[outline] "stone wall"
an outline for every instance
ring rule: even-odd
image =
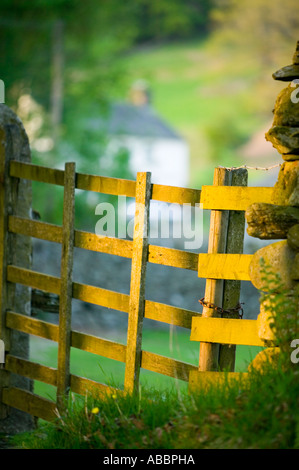
[[[299,78],[299,42],[298,40],[292,64],[282,68],[273,74],[274,79],[291,83],[279,93],[273,112],[274,116],[273,125],[265,136],[280,153],[283,160],[273,191],[273,204],[254,204],[247,209],[246,214],[249,235],[262,239],[278,241],[260,249],[255,253],[250,268],[250,277],[254,286],[262,292],[269,295],[262,295],[260,314],[258,318],[260,327],[259,332],[261,338],[272,342],[276,346],[281,335],[277,325],[288,325],[289,330],[284,338],[287,342],[299,336],[299,190],[299,101],[297,97]],[[276,324],[276,329],[271,327],[271,323]]]

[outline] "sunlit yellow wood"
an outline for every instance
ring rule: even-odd
[[[86,351],[112,359],[125,362],[126,358],[126,346],[119,343],[106,340],[101,338],[86,334],[73,330],[71,333],[71,345],[72,347]],[[59,338],[58,333],[58,326],[54,324],[13,312],[7,312],[6,325],[9,328],[57,342]]]
[[[226,253],[227,234],[229,218],[229,211],[212,210],[210,217],[210,225],[208,247],[208,253]],[[200,346],[199,357],[199,371],[209,371],[218,370],[219,352],[219,344],[211,343],[202,341]],[[223,303],[223,291],[224,283],[223,279],[206,278],[204,298],[206,302],[221,307]],[[216,187],[223,185],[227,185],[231,183],[231,173],[227,170],[223,168],[215,168],[214,172],[213,183]],[[204,305],[202,313],[203,317],[216,317],[220,316],[219,312]]]
[[[80,248],[98,252],[106,253],[120,256],[128,258],[132,258],[132,248],[133,244],[131,240],[119,239],[111,237],[99,236],[93,233],[77,230],[75,230],[74,246]],[[9,216],[9,223],[8,227],[10,232],[17,233],[53,242],[60,243],[62,242],[62,227],[57,225],[47,223],[15,216]]]
[[[252,204],[257,202],[272,203],[273,187],[252,187],[224,186],[220,187],[210,186],[203,186],[202,189],[200,202],[203,204],[203,209],[226,210],[240,210],[244,211]]]
[[[48,399],[42,398],[28,391],[23,390],[13,387],[3,389],[2,399],[3,403],[7,405],[25,412],[33,416],[49,421],[57,419],[56,404]]]
[[[19,283],[25,285],[48,292],[54,293],[59,295],[60,291],[60,279],[57,277],[36,272],[28,269],[22,268],[17,267],[10,264],[7,268],[7,280],[10,282]]]
[[[131,269],[129,312],[127,334],[127,349],[125,375],[124,386],[125,391],[131,393],[138,389],[141,357],[142,329],[145,305],[145,284],[148,249],[148,229],[151,191],[151,174],[148,172],[141,172],[137,174],[136,189],[136,204],[134,222],[133,251]]]
[[[97,287],[73,282],[73,298],[105,307],[126,312],[129,310],[129,295],[120,293]],[[60,279],[57,277],[44,274],[14,266],[7,266],[7,277],[8,281],[18,283],[59,295],[60,291]]]
[[[76,188],[78,189],[114,195],[122,195],[134,198],[136,189],[136,181],[81,173],[76,173]],[[10,162],[10,176],[21,178],[30,179],[36,181],[64,186],[64,171],[47,167],[15,161]],[[200,202],[201,191],[197,189],[179,187],[156,184],[152,184],[152,199],[168,203],[187,204],[195,205]]]
[[[229,211],[229,217],[227,234],[226,253],[229,254],[242,254],[244,246],[245,220],[245,211]],[[234,279],[224,279],[223,296],[223,302],[222,306],[225,311],[221,313],[221,317],[228,318],[239,318],[240,311],[231,311],[228,309],[235,308],[240,303],[241,281]],[[229,372],[235,372],[236,345],[230,345],[220,344],[219,349],[218,362],[219,370]],[[231,186],[242,186],[246,187],[248,183],[248,171],[243,168],[231,170],[232,177],[231,180]]]
[[[73,283],[73,298],[98,305],[128,313],[129,309],[129,295],[120,293],[97,287],[77,283]],[[145,300],[145,317],[150,319],[167,323],[187,328],[191,328],[191,323],[192,317],[201,314],[193,311],[176,307],[161,303]],[[8,266],[8,281],[29,285],[35,288],[58,294],[59,294],[59,278],[13,266]]]
[[[10,232],[20,234],[58,243],[62,243],[62,227],[56,225],[38,221],[15,216],[9,216],[8,224],[8,228]]]
[[[45,366],[38,363],[32,362],[9,354],[6,359],[6,369],[16,374],[27,377],[33,380],[37,380],[51,385],[56,386],[57,382],[57,369],[50,367]]]
[[[250,280],[249,273],[249,266],[252,259],[252,255],[244,254],[210,254],[200,253],[198,256],[198,276],[201,278],[226,279],[237,280]]]
[[[37,336],[54,341],[58,342],[58,327],[57,325],[20,314],[13,312],[8,311],[6,318],[6,326],[13,329]]]
[[[257,320],[245,320],[221,318],[204,318],[196,317],[192,319],[192,323],[190,340],[193,341],[229,344],[259,346],[263,346],[266,344],[258,337],[257,324]]]
[[[174,267],[191,270],[197,271],[198,267],[198,254],[196,253],[175,249],[153,245],[149,245],[148,261],[154,264],[156,264]]]
[[[72,331],[71,338],[71,346],[75,348],[89,352],[111,359],[123,362],[127,361],[126,360],[126,346],[120,343],[115,342],[100,338],[95,336],[89,335],[76,331]]]
[[[188,393],[195,393],[202,389],[206,389],[211,386],[220,385],[223,387],[225,384],[229,384],[233,380],[237,380],[243,383],[248,377],[248,373],[229,372],[227,373],[223,372],[209,371],[204,372],[196,370],[190,370],[189,376]]]
[[[154,320],[161,322],[169,323],[169,324],[186,328],[191,329],[191,324],[193,316],[201,316],[201,313],[175,307],[169,305],[151,301],[147,300],[145,302],[145,312],[144,316],[149,319]]]
[[[129,295],[120,293],[105,289],[93,286],[77,283],[73,283],[73,298],[108,308],[125,312],[129,312]]]
[[[122,179],[92,175],[87,174],[77,173],[77,181],[76,186],[78,189],[85,190],[107,194],[116,195],[123,195],[129,197],[135,197],[136,182],[134,181]]]
[[[15,161],[11,161],[10,166],[10,176],[27,179],[35,181],[63,186],[64,184],[64,171],[62,170],[54,169],[37,165]]]
[[[58,354],[57,391],[57,405],[59,410],[63,410],[65,403],[65,399],[69,391],[70,385],[70,359],[71,337],[72,292],[73,284],[72,280],[73,270],[74,232],[75,200],[75,181],[76,175],[74,162],[65,163],[64,182],[63,218],[62,237],[62,245],[60,278],[59,309],[59,331]]]
[[[185,188],[155,184],[152,184],[152,200],[156,200],[165,202],[169,203],[184,204],[190,204],[193,206],[200,203],[200,199],[201,191],[197,189]]]
[[[188,381],[189,374],[191,370],[197,370],[196,366],[167,357],[146,351],[142,351],[141,367],[145,369],[185,381]]]
[[[101,236],[87,232],[76,230],[75,233],[75,245],[76,247],[93,251],[115,255],[127,258],[132,258],[133,243],[131,240],[121,239],[110,237]]]
[[[87,391],[92,394],[96,397],[102,398],[116,392],[119,393],[118,389],[111,387],[105,384],[100,383],[90,379],[71,374],[70,379],[70,384],[71,390],[75,393],[86,396]]]

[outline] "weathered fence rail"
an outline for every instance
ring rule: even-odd
[[[59,296],[59,326],[7,308],[3,317],[2,330],[14,330],[59,342],[58,368],[48,367],[14,355],[7,349],[6,354],[5,371],[57,386],[57,404],[36,395],[29,391],[10,386],[8,381],[2,391],[2,404],[22,410],[39,418],[52,419],[55,415],[55,409],[63,406],[63,397],[71,390],[82,395],[88,390],[94,390],[100,393],[109,393],[115,389],[104,384],[70,373],[70,347],[76,348],[125,363],[124,393],[131,392],[138,386],[139,372],[141,368],[186,381],[191,377],[193,382],[213,370],[210,363],[211,355],[215,358],[214,348],[212,354],[209,345],[218,345],[217,357],[221,358],[220,345],[253,344],[263,345],[256,333],[256,320],[246,320],[215,318],[215,310],[208,306],[204,308],[204,314],[144,299],[144,288],[147,262],[196,271],[199,276],[211,281],[209,302],[213,301],[213,295],[219,293],[219,280],[222,284],[219,303],[223,306],[227,296],[234,305],[238,302],[240,285],[234,283],[249,279],[248,272],[251,255],[242,254],[243,234],[241,229],[241,242],[234,253],[234,244],[227,241],[241,224],[244,231],[244,211],[252,202],[271,202],[272,188],[250,188],[243,186],[205,186],[200,190],[151,184],[149,173],[139,173],[134,181],[76,173],[74,164],[66,164],[65,170],[58,170],[12,160],[9,166],[10,179],[24,179],[64,186],[64,217],[62,226],[55,225],[27,218],[11,213],[7,219],[7,230],[11,233],[45,240],[62,244],[61,277],[55,277],[9,263],[4,268],[7,283],[26,286]],[[146,232],[150,200],[181,204],[202,204],[202,209],[212,210],[211,229],[215,236],[221,228],[226,235],[221,251],[216,245],[206,255],[148,244]],[[133,240],[128,240],[106,237],[74,229],[73,217],[75,188],[84,190],[136,198],[135,228]],[[131,284],[130,295],[72,281],[72,254],[74,247],[120,256],[132,259]],[[143,317],[193,330],[190,339],[208,345],[199,372],[197,366],[142,350],[141,345]],[[114,309],[128,314],[128,336],[126,345],[72,330],[70,324],[72,298]],[[222,370],[226,364],[233,371],[234,363],[234,349],[228,353],[222,350]],[[216,216],[228,214],[226,226]],[[2,181],[1,192],[7,191]],[[228,170],[216,170],[227,174]]]

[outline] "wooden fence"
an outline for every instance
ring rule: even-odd
[[[140,368],[149,370],[188,382],[190,376],[192,384],[215,369],[215,362],[234,371],[234,348],[230,344],[263,344],[258,338],[255,320],[242,320],[235,318],[218,318],[221,314],[210,305],[222,306],[222,317],[228,309],[236,307],[239,300],[240,280],[249,280],[248,271],[251,255],[243,255],[244,211],[253,202],[271,202],[272,188],[247,188],[247,172],[243,170],[229,171],[221,168],[215,169],[214,186],[204,186],[201,190],[152,184],[149,173],[138,173],[135,181],[76,173],[75,163],[66,163],[64,171],[16,161],[10,161],[9,174],[11,179],[23,179],[64,186],[63,225],[59,226],[18,216],[12,213],[7,216],[8,232],[14,233],[62,244],[61,275],[57,277],[40,273],[11,264],[4,266],[6,273],[5,282],[19,284],[59,295],[59,326],[8,309],[2,317],[2,330],[16,330],[58,342],[58,359],[57,368],[48,367],[16,356],[6,350],[5,369],[8,375],[14,373],[58,387],[56,404],[29,391],[7,385],[2,391],[2,403],[48,421],[57,415],[55,410],[63,408],[63,399],[70,390],[79,394],[85,394],[87,390],[110,394],[114,389],[104,384],[70,373],[70,348],[76,348],[125,363],[124,393],[133,392],[138,386]],[[182,204],[202,204],[202,209],[211,210],[211,221],[208,253],[196,253],[148,244],[146,230],[151,200]],[[136,198],[135,224],[133,240],[104,237],[74,229],[75,188],[89,191]],[[189,270],[198,271],[199,276],[207,279],[203,314],[145,299],[146,266],[148,262]],[[74,247],[131,258],[131,273],[130,296],[120,293],[72,281],[72,275]],[[193,365],[146,351],[141,348],[143,318],[192,329],[191,340],[200,341],[199,369]],[[128,313],[128,332],[126,345],[79,332],[71,329],[71,302],[72,298]],[[6,191],[5,185],[1,184],[2,193]]]

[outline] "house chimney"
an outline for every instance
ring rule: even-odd
[[[144,80],[139,79],[132,86],[130,91],[129,98],[132,104],[136,106],[145,106],[150,104],[151,98],[148,83]]]

